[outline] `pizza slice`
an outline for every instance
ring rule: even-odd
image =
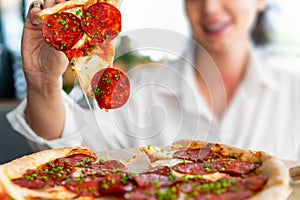
[[[86,95],[94,97],[97,101],[100,108],[109,109],[119,108],[127,102],[130,94],[130,84],[128,76],[120,69],[113,67],[113,61],[115,53],[115,40],[122,28],[121,18],[121,14],[118,8],[121,4],[121,0],[71,0],[57,4],[53,7],[42,10],[36,15],[36,19],[37,23],[42,24],[42,32],[44,40],[52,47],[60,51],[64,52],[68,59],[73,72],[78,79],[81,87]]]

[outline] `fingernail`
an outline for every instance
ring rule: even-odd
[[[34,8],[35,7],[42,9],[43,9],[43,4],[39,1],[35,1],[31,3],[33,4],[30,5],[30,9]]]

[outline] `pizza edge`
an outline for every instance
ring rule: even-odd
[[[90,156],[97,158],[96,154],[92,150],[87,147],[83,146],[76,147],[70,147],[54,149],[45,150],[28,155],[22,157],[0,166],[0,185],[4,194],[9,194],[9,196],[15,199],[19,199],[42,198],[61,199],[65,197],[77,199],[92,199],[85,197],[75,198],[78,195],[66,190],[62,187],[51,188],[49,191],[39,191],[33,190],[26,188],[21,187],[13,183],[11,180],[19,177],[23,174],[29,169],[35,169],[40,166],[61,157],[66,157],[72,155],[78,154],[82,154]],[[1,195],[1,188],[0,193]]]
[[[290,179],[289,174],[289,170],[284,164],[282,160],[277,157],[267,153],[263,151],[259,151],[247,150],[232,146],[224,144],[214,143],[212,148],[220,148],[217,150],[224,151],[229,153],[235,153],[242,157],[242,159],[248,160],[250,161],[254,161],[258,159],[262,162],[262,166],[258,169],[258,173],[268,176],[268,180],[262,191],[259,192],[248,200],[260,200],[269,199],[278,200],[287,199],[290,194],[291,194],[292,190],[291,186],[289,184]],[[173,143],[171,147],[173,149],[179,150],[180,149],[195,149],[203,147],[212,143],[198,140],[180,140]]]
[[[4,183],[0,182],[0,199],[3,200],[10,200],[11,199],[10,196],[4,188],[3,184]],[[1,172],[0,174],[1,176]]]

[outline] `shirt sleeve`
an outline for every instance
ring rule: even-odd
[[[30,127],[26,122],[24,113],[27,103],[27,99],[25,99],[13,110],[7,114],[7,118],[13,129],[20,133],[22,135],[28,140],[30,141],[31,146],[35,150],[42,150],[46,148],[59,148],[69,146],[79,146],[84,144],[79,136],[78,138],[78,131],[86,128],[87,124],[86,120],[80,120],[80,123],[74,119],[74,112],[78,113],[83,112],[81,107],[70,98],[68,96],[64,91],[63,93],[63,99],[66,115],[62,137],[57,139],[51,140],[47,140],[37,135]]]

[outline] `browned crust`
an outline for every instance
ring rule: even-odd
[[[252,198],[254,200],[258,200],[269,199],[276,200],[287,199],[290,194],[292,190],[290,186],[289,185],[289,173],[283,162],[279,159],[275,157],[271,156],[263,156],[263,162],[262,166],[258,169],[258,173],[265,175],[269,178],[263,190]]]
[[[172,145],[172,148],[175,149],[197,149],[205,147],[205,146],[210,143],[202,141],[196,140],[177,140],[179,141],[175,141]]]
[[[2,169],[7,176],[11,179],[12,179],[16,178],[20,176],[20,174],[24,174],[28,169],[34,169],[43,164],[56,159],[56,158],[69,156],[75,154],[83,154],[91,156],[96,157],[95,153],[88,148],[86,147],[69,147],[67,148],[63,148],[46,150],[31,154],[31,155],[24,156],[8,163],[1,166]]]

